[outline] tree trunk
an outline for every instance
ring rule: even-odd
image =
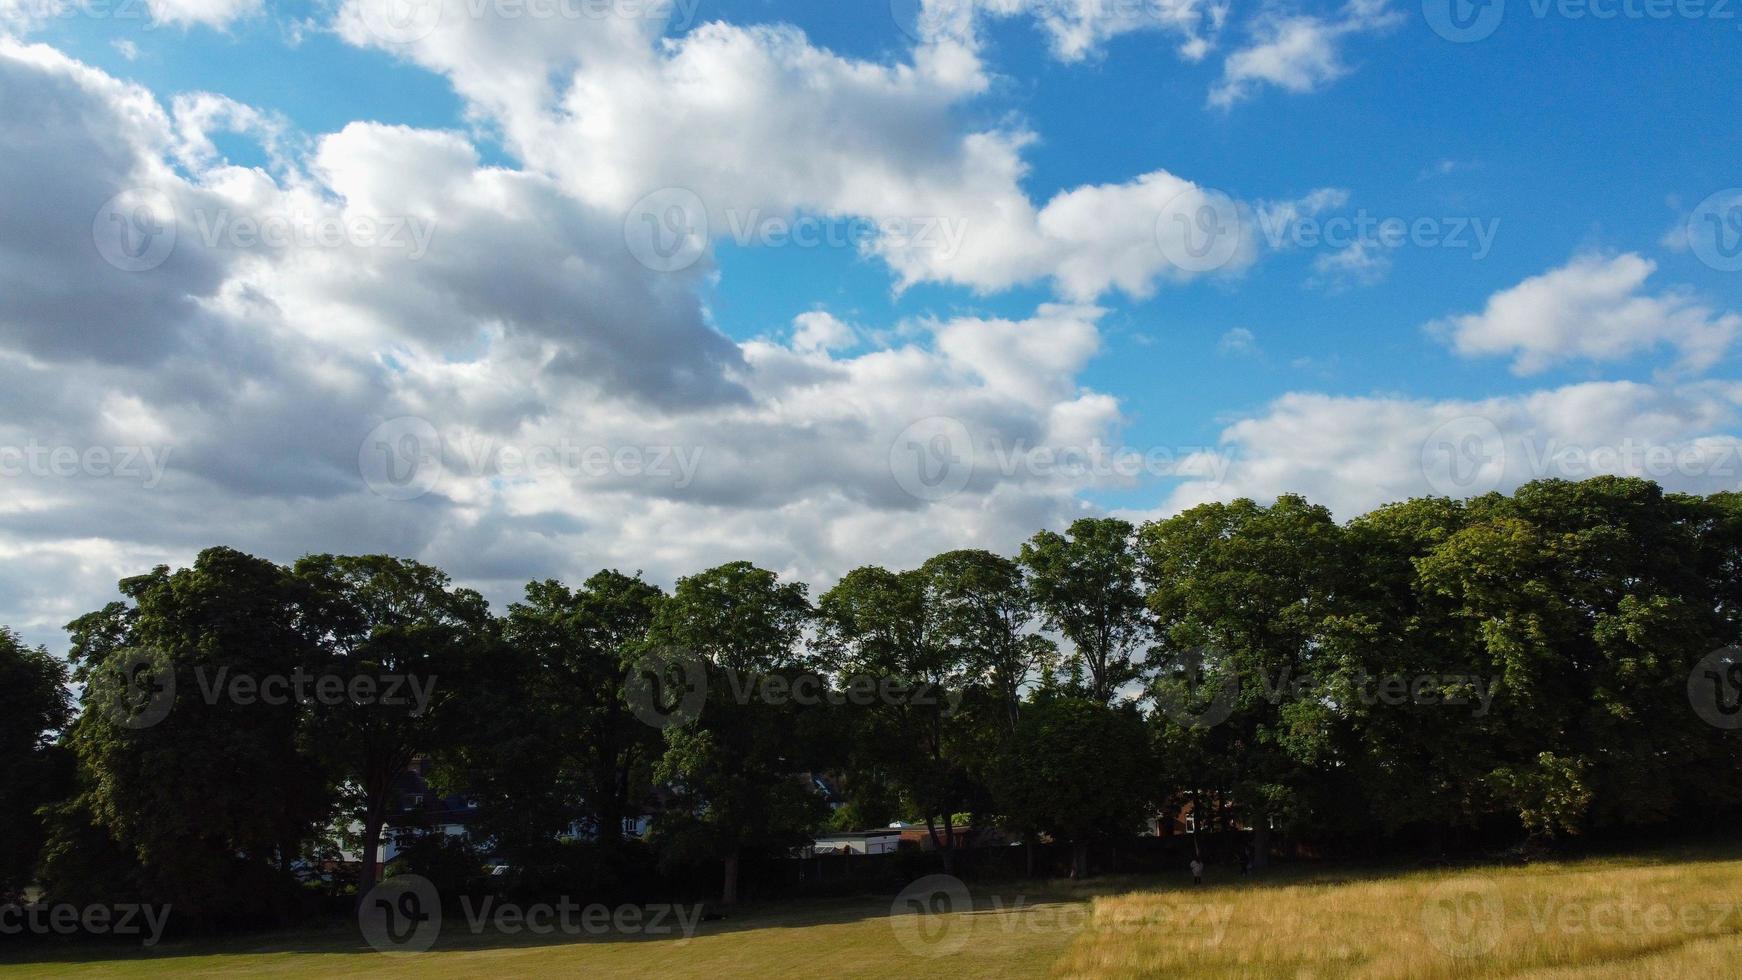
[[[944,873],[953,875],[955,866],[953,840],[948,819],[946,816],[944,835],[940,836],[937,827],[937,822],[934,816],[928,814],[926,818],[928,833],[941,858]]]
[[[724,866],[724,880],[722,896],[722,903],[728,906],[735,905],[738,900],[738,893],[740,856],[739,851],[735,850],[725,857]]]
[[[361,850],[357,900],[360,905],[364,897],[377,882],[379,875],[379,846],[384,820],[385,801],[372,800],[366,805]]]

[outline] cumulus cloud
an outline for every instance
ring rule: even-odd
[[[899,287],[944,282],[987,293],[1045,281],[1070,302],[1090,302],[1111,291],[1147,297],[1162,283],[1238,271],[1252,262],[1259,241],[1236,228],[1200,262],[1206,207],[1234,217],[1236,202],[1187,178],[1158,169],[1124,182],[1069,188],[1043,203],[1032,200],[1021,186],[1028,173],[1022,154],[1035,136],[1017,124],[964,131],[958,109],[992,83],[971,39],[941,36],[912,50],[910,62],[887,63],[850,59],[815,46],[795,27],[706,23],[679,37],[659,38],[657,23],[627,18],[548,22],[464,16],[463,0],[448,0],[429,33],[399,44],[369,29],[377,0],[346,0],[336,24],[348,42],[385,50],[447,76],[477,112],[499,125],[514,156],[577,199],[635,220],[637,207],[667,208],[679,193],[689,211],[683,222],[716,238],[802,215],[865,217],[877,230],[862,246],[891,267]]]
[[[167,111],[150,96],[44,47],[0,43],[0,85],[19,96],[0,105],[0,176],[34,192],[1,214],[0,444],[8,494],[0,509],[0,555],[40,577],[0,582],[0,618],[39,637],[110,596],[115,578],[220,542],[286,561],[308,550],[385,551],[431,560],[502,600],[535,575],[579,576],[604,565],[643,569],[664,581],[715,562],[744,557],[820,584],[863,560],[912,565],[947,545],[1011,549],[1030,532],[1078,513],[1085,488],[1133,485],[1128,477],[1010,464],[1023,450],[1080,448],[1114,438],[1123,421],[1116,400],[1077,381],[1100,345],[1098,306],[1042,304],[1029,318],[962,316],[912,321],[878,344],[822,309],[798,317],[789,341],[734,342],[711,328],[699,295],[712,263],[659,273],[634,260],[620,214],[573,192],[559,174],[486,165],[459,134],[361,122],[305,141],[248,107],[214,96],[187,96]],[[277,150],[266,169],[230,164],[211,136],[236,131]],[[907,473],[916,465],[945,464],[961,481],[939,494]],[[112,197],[138,191],[163,208],[111,207]],[[381,471],[382,462],[416,471],[415,493]]]
[[[1583,255],[1558,268],[1531,278],[1490,296],[1482,312],[1449,317],[1429,324],[1428,330],[1446,339],[1459,354],[1470,356],[1513,356],[1512,370],[1519,375],[1537,374],[1559,363],[1573,360],[1612,361],[1661,347],[1673,348],[1679,355],[1679,368],[1695,372],[1706,370],[1724,356],[1742,330],[1742,314],[1713,310],[1684,288],[1672,288],[1653,294],[1645,291],[1646,280],[1656,271],[1656,263],[1633,252],[1613,256]]]
[[[1345,397],[1303,392],[1284,394],[1256,415],[1235,421],[1222,432],[1220,451],[1234,458],[1224,474],[1214,475],[1205,458],[1186,463],[1200,474],[1176,487],[1159,513],[1171,513],[1200,503],[1246,497],[1267,501],[1283,493],[1301,493],[1347,520],[1387,502],[1423,495],[1470,496],[1495,490],[1507,491],[1536,478],[1578,479],[1607,474],[1647,477],[1675,490],[1703,493],[1734,489],[1742,475],[1742,440],[1732,434],[1742,414],[1742,384],[1707,382],[1676,386],[1623,382],[1592,382],[1491,399],[1434,400],[1384,396]]]

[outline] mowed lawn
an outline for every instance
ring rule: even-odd
[[[0,951],[0,976],[403,976],[558,975],[600,977],[721,978],[1095,977],[1410,978],[1514,977],[1713,978],[1742,976],[1742,849],[1443,871],[1350,873],[1296,868],[1249,880],[1213,871],[1205,887],[1108,877],[1079,887],[998,882],[972,886],[974,909],[932,915],[892,914],[889,897],[769,906],[701,925],[694,936],[623,939],[474,935],[455,914],[433,952],[390,956],[372,952],[356,935],[338,929],[251,942],[171,944],[122,957],[115,952],[54,948],[51,961],[21,962]]]

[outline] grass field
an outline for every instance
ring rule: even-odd
[[[972,886],[972,910],[936,901],[929,882],[905,893],[894,915],[889,897],[771,906],[696,926],[693,936],[584,937],[472,931],[463,915],[449,915],[440,939],[429,953],[387,956],[374,952],[352,931],[306,933],[260,941],[193,946],[173,944],[128,952],[50,946],[47,961],[21,962],[0,951],[0,976],[406,976],[557,975],[599,977],[722,978],[1068,977],[1417,978],[1510,977],[1716,978],[1742,976],[1742,850],[1674,853],[1432,872],[1341,872],[1295,868],[1252,879],[1212,876],[1204,887],[1109,877],[1082,886],[999,883]]]

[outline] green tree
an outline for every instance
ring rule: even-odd
[[[1326,619],[1336,613],[1346,566],[1343,532],[1327,511],[1296,496],[1283,496],[1269,508],[1247,500],[1201,505],[1169,519],[1145,525],[1142,535],[1146,577],[1152,586],[1148,602],[1158,624],[1160,666],[1156,689],[1165,715],[1187,728],[1208,726],[1216,730],[1203,746],[1222,755],[1230,766],[1228,795],[1254,831],[1254,866],[1266,865],[1272,822],[1298,827],[1309,824],[1309,792],[1327,762],[1328,744],[1318,689],[1329,676],[1321,655]],[[1183,711],[1176,689],[1183,682],[1197,686],[1200,702]]]
[[[905,804],[922,816],[948,873],[953,870],[958,842],[952,816],[971,807],[977,794],[961,751],[966,728],[956,710],[974,669],[974,653],[950,627],[951,617],[962,612],[940,601],[933,585],[939,575],[948,576],[947,566],[896,573],[873,565],[852,570],[819,600],[818,652],[826,667],[849,687],[877,691],[870,704],[863,704],[865,724],[859,743],[858,768],[868,771],[873,781],[883,776],[900,790]]]
[[[1013,733],[1018,721],[1024,687],[1041,671],[1056,662],[1056,644],[1035,632],[1039,615],[1018,563],[983,550],[956,550],[933,557],[921,567],[942,641],[955,651],[952,659],[966,664],[971,678],[989,688],[1003,705],[1009,728]]]
[[[621,844],[623,820],[648,789],[651,765],[664,750],[658,730],[635,718],[625,700],[625,683],[637,656],[645,650],[663,591],[641,579],[607,569],[592,576],[576,590],[553,580],[528,583],[524,600],[511,606],[504,625],[504,646],[489,689],[495,692],[469,754],[472,783],[495,791],[496,803],[485,821],[496,826],[499,848],[511,837],[524,849],[547,845],[576,821],[589,824],[607,851]]]
[[[1082,518],[1072,523],[1065,535],[1043,530],[1022,546],[1019,562],[1028,569],[1030,586],[1047,627],[1065,636],[1073,646],[1068,663],[1087,676],[1087,696],[1105,702],[1139,674],[1138,650],[1150,633],[1139,578],[1139,555],[1133,543],[1133,526],[1123,520]]]
[[[296,562],[293,571],[304,590],[304,624],[316,647],[316,674],[340,678],[353,696],[317,700],[309,728],[317,750],[338,776],[344,813],[361,827],[359,899],[377,878],[381,835],[394,801],[395,786],[415,758],[450,746],[465,704],[463,694],[474,680],[489,676],[483,659],[494,647],[496,625],[482,596],[473,590],[453,588],[445,572],[414,561],[386,556],[311,555]],[[396,698],[375,684],[385,678],[402,678]]]
[[[1081,878],[1090,874],[1090,844],[1098,839],[1119,840],[1140,832],[1155,811],[1159,784],[1149,730],[1132,702],[1115,707],[1079,697],[1042,697],[1027,707],[1019,727],[1019,734],[999,780],[999,796],[1007,810],[1007,817],[1018,827],[1045,832],[1072,845],[1072,877]]]
[[[722,901],[738,902],[741,859],[748,849],[783,855],[807,842],[825,817],[823,800],[798,776],[813,769],[817,742],[806,730],[817,710],[785,700],[773,704],[754,695],[762,679],[805,671],[801,640],[813,614],[803,584],[780,582],[776,574],[745,562],[733,562],[679,580],[670,599],[659,607],[653,631],[655,645],[706,671],[707,695],[698,720],[664,729],[666,749],[654,774],[676,792],[676,803],[656,819],[655,836],[666,864],[718,860],[724,865]]]
[[[300,704],[261,699],[252,683],[307,667],[310,650],[298,624],[299,589],[281,566],[224,547],[202,551],[191,567],[172,572],[166,567],[120,582],[125,603],[115,603],[68,626],[74,640],[69,656],[85,686],[83,709],[68,741],[79,762],[80,796],[57,820],[56,852],[93,837],[105,837],[138,864],[137,880],[152,900],[172,904],[181,920],[211,927],[282,920],[289,912],[292,864],[318,832],[330,805],[327,773],[307,748]],[[144,694],[149,710],[138,711]]]
[[[46,835],[38,809],[56,802],[68,790],[69,762],[56,742],[71,720],[71,700],[66,688],[68,673],[66,665],[43,647],[27,647],[17,632],[0,626],[0,825],[8,829],[0,841],[0,902],[13,899],[33,879]]]

